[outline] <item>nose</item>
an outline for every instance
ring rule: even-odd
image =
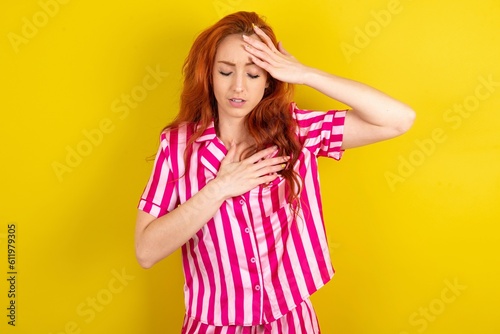
[[[238,93],[244,92],[245,88],[244,75],[240,73],[239,73],[234,76],[233,86],[233,90]]]

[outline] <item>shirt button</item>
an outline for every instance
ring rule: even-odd
[[[245,233],[249,233],[250,231],[251,230],[247,227],[244,229]]]
[[[255,263],[256,261],[255,257],[253,257],[250,259],[251,263]]]
[[[240,199],[239,204],[242,205],[245,203],[243,199]]]
[[[259,286],[261,285],[256,285],[255,288],[256,291],[259,291],[261,287]]]

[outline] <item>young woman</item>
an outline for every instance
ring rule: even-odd
[[[143,268],[148,268],[181,247],[185,280],[185,299],[186,311],[182,333],[320,333],[319,325],[308,297],[329,281],[334,273],[330,260],[323,220],[318,175],[317,158],[323,156],[339,160],[346,149],[385,140],[406,132],[413,123],[414,113],[408,106],[366,85],[327,73],[299,62],[278,43],[272,29],[256,13],[238,12],[224,18],[198,36],[184,64],[184,82],[179,113],[175,121],[163,130],[159,149],[151,177],[140,200],[135,234],[137,259]],[[306,85],[350,106],[352,110],[320,112],[299,109],[292,101],[293,84]]]

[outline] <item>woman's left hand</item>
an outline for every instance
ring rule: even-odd
[[[245,48],[253,62],[258,66],[262,68],[270,74],[274,78],[281,81],[293,84],[304,84],[304,77],[308,68],[302,64],[293,56],[285,50],[280,41],[278,44],[278,48],[276,48],[269,37],[258,27],[254,25],[254,31],[261,41],[258,40],[245,35],[242,36],[245,43]]]

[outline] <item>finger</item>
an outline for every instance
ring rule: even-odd
[[[245,49],[249,54],[254,56],[260,59],[264,59],[265,57],[269,55],[269,53],[259,49],[250,43],[253,43],[253,41],[249,41],[248,39],[247,44],[243,44]]]
[[[268,72],[272,67],[277,65],[277,63],[269,54],[265,53],[262,51],[257,50],[248,45],[245,45],[245,49],[249,54],[250,58],[254,64],[255,64]]]
[[[272,67],[270,63],[259,58],[249,52],[249,54],[250,58],[253,63],[267,72],[272,75],[269,71],[273,68]]]
[[[274,146],[267,148],[257,152],[242,161],[250,164],[254,164],[257,162],[274,153],[278,150],[278,146]]]
[[[276,173],[273,173],[265,175],[257,179],[258,185],[265,184],[267,185],[268,184],[275,180],[279,175]]]
[[[285,156],[281,156],[279,157],[262,160],[256,163],[247,166],[249,173],[249,178],[256,178],[261,177],[265,175],[278,172],[283,170],[287,168],[288,164],[289,157]]]
[[[278,43],[278,50],[283,54],[287,56],[291,56],[291,55],[283,46],[281,41],[279,42]]]
[[[269,158],[261,160],[257,163],[256,162],[257,165],[262,167],[276,165],[285,163],[285,164],[289,161],[290,157],[288,156],[276,156],[278,157]]]
[[[268,44],[251,37],[244,35],[243,34],[243,38],[246,43],[245,47],[249,52],[254,53],[257,57],[261,58],[265,55],[272,57],[280,54],[278,49],[276,49],[272,43],[269,46]]]
[[[258,170],[258,174],[260,178],[261,177],[267,175],[276,173],[281,171],[285,169],[287,165],[286,163],[282,162],[281,162],[278,164],[267,166]]]
[[[260,174],[263,175],[272,172],[280,171],[286,168],[288,164],[290,157],[286,156],[282,156],[278,157],[262,160],[257,163],[254,164],[255,171]]]
[[[255,32],[265,43],[271,50],[273,52],[274,52],[278,51],[274,45],[271,39],[264,31],[254,24],[253,23],[253,28]]]
[[[255,40],[254,38],[249,38],[251,37],[244,36],[244,40],[245,42],[244,47],[245,49],[249,54],[254,56],[262,60],[269,61],[271,61],[272,54],[273,54],[271,50],[263,43]]]

